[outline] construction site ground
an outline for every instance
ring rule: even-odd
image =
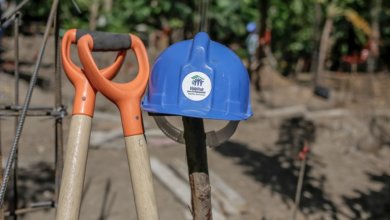
[[[282,220],[291,219],[300,162],[295,149],[288,149],[288,144],[281,145],[281,139],[294,129],[281,129],[281,125],[293,117],[301,116],[315,125],[315,141],[308,143],[310,148],[300,207],[297,218],[313,220],[322,219],[390,219],[390,148],[386,139],[386,132],[390,132],[390,100],[387,94],[390,78],[386,73],[367,74],[359,73],[326,73],[324,82],[331,90],[331,98],[327,100],[314,96],[310,85],[304,81],[283,78],[273,69],[266,67],[261,70],[263,89],[261,93],[251,90],[251,102],[254,115],[246,121],[241,122],[236,132],[230,140],[218,147],[208,149],[209,168],[219,176],[247,201],[240,215],[225,215],[227,220]],[[113,220],[136,219],[136,215],[123,137],[117,136],[110,140],[90,146],[84,188],[80,220]],[[19,208],[27,207],[34,202],[51,200],[54,195],[54,120],[49,117],[27,117],[20,144],[18,161],[19,173],[18,184]],[[175,166],[177,160],[185,162],[185,146],[174,142],[159,132],[153,118],[144,113],[144,122],[150,155],[168,166]],[[54,106],[54,96],[53,39],[49,39],[37,86],[34,91],[31,106]],[[93,123],[91,141],[111,131],[121,128],[118,109],[102,96],[98,95]],[[156,178],[154,182],[160,219],[183,219],[190,208],[190,201],[183,205],[167,187]],[[14,91],[12,38],[2,38],[2,44],[4,48],[0,77],[0,106],[13,104]],[[20,40],[21,55],[21,69],[20,94],[22,103],[27,90],[29,77],[32,71],[42,36],[22,36]],[[3,168],[14,137],[14,118],[1,117],[1,143]],[[65,148],[72,109],[73,88],[63,72],[62,85],[63,102],[69,113],[63,120]],[[133,55],[129,54],[116,81],[123,82],[132,78],[136,72],[137,66]],[[19,219],[30,220],[52,220],[56,214],[54,208],[21,215]],[[110,65],[116,53],[96,54],[96,61],[100,67]],[[208,130],[223,126],[222,122],[206,121],[205,125]],[[74,61],[79,64],[75,46],[72,53]],[[13,192],[11,183],[7,193]],[[175,118],[176,123],[180,124],[180,118]],[[156,52],[150,58],[154,60]],[[379,132],[374,129],[379,126]]]

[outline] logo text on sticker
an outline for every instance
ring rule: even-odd
[[[212,88],[210,78],[205,74],[201,72],[191,72],[183,79],[182,86],[182,91],[187,98],[193,101],[200,101],[208,97],[210,93]]]

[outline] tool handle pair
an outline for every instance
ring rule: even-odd
[[[99,32],[88,32],[74,29],[68,31],[63,38],[61,51],[64,70],[76,90],[72,120],[68,142],[58,207],[56,220],[76,220],[79,216],[89,139],[92,118],[97,90],[101,92],[118,106],[120,110],[126,143],[127,152],[137,213],[139,220],[157,220],[158,216],[148,152],[144,135],[140,107],[140,100],[145,90],[149,75],[149,63],[145,47],[139,38],[130,34],[111,34]],[[109,80],[118,73],[125,57],[127,49],[132,49],[135,53],[138,63],[139,72],[135,80],[128,83],[114,83]],[[99,70],[92,56],[92,51],[111,51],[119,50],[115,61],[110,67]],[[77,44],[80,60],[83,65],[83,69],[74,64],[70,58],[70,48],[72,44]]]
[[[145,91],[149,75],[150,68],[146,50],[142,42],[137,36],[130,34],[118,34],[99,32],[93,32],[73,29],[67,32],[64,36],[62,47],[63,66],[68,77],[74,86],[76,91],[74,101],[73,115],[78,114],[93,116],[96,92],[99,91],[118,106],[121,114],[122,124],[125,136],[137,135],[143,133],[142,118],[140,106],[141,99]],[[138,73],[136,78],[130,82],[126,83],[116,83],[109,80],[117,74],[125,58],[127,49],[133,50],[137,59],[138,65]],[[110,66],[101,70],[97,67],[92,55],[92,51],[114,51],[119,50],[115,62]],[[70,48],[71,44],[77,44],[79,57],[84,69],[82,69],[75,65],[70,58]]]
[[[126,136],[138,135],[144,133],[142,122],[142,116],[140,106],[141,99],[145,91],[149,77],[150,66],[147,53],[142,41],[137,36],[130,34],[129,37],[131,44],[130,48],[135,54],[138,64],[138,73],[135,79],[126,83],[117,83],[110,80],[105,77],[98,68],[91,53],[96,49],[96,41],[103,36],[98,34],[94,36],[89,34],[80,38],[77,44],[79,57],[85,71],[84,72],[90,83],[99,91],[110,100],[119,108],[124,134]],[[102,44],[97,46],[101,48]]]
[[[80,210],[82,198],[82,191],[84,183],[88,151],[88,146],[90,135],[92,118],[84,115],[74,115],[71,120],[70,129],[66,151],[65,164],[62,177],[63,178],[56,216],[56,220],[75,220],[79,219]],[[126,148],[134,197],[138,218],[140,220],[158,220],[158,215],[153,184],[153,179],[149,159],[149,155],[146,142],[144,135],[134,135],[125,138]]]
[[[105,96],[118,106],[119,109],[124,133],[131,178],[138,219],[141,220],[157,220],[158,216],[148,151],[144,135],[140,105],[141,99],[145,91],[149,76],[149,63],[146,50],[141,40],[137,37],[133,35],[128,35],[112,34],[97,32],[93,32],[78,39],[77,46],[80,60],[85,70],[84,73],[93,86]],[[92,56],[92,51],[120,50],[123,49],[132,49],[136,56],[138,63],[138,73],[135,79],[127,83],[115,83],[105,77],[98,68]]]

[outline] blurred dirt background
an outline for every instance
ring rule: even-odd
[[[314,96],[304,73],[294,79],[283,78],[272,68],[266,66],[262,73],[263,92],[258,93],[253,90],[251,94],[253,117],[240,123],[238,130],[230,140],[219,147],[208,149],[209,167],[248,201],[246,211],[239,216],[226,216],[230,220],[283,220],[291,217],[299,166],[298,154],[302,141],[307,135],[313,137],[307,141],[311,150],[309,157],[298,219],[390,219],[390,109],[390,100],[387,90],[390,84],[390,76],[384,73],[369,74],[327,73],[326,83],[331,89],[331,97],[328,101]],[[117,137],[105,143],[90,147],[80,220],[116,220],[136,218],[123,138]],[[47,117],[30,118],[26,121],[19,149],[19,207],[24,207],[33,202],[51,200],[54,190],[54,141],[53,120]],[[169,165],[178,160],[185,161],[185,148],[156,132],[157,128],[152,118],[144,113],[144,119],[151,156]],[[31,106],[54,106],[53,61],[53,39],[49,39],[37,86],[34,91]],[[14,95],[12,38],[2,38],[5,51],[2,55],[0,78],[0,106],[12,104]],[[41,40],[41,36],[21,36],[21,73],[20,92],[22,101],[25,94]],[[93,119],[93,136],[120,128],[119,114],[115,107],[100,94],[96,103],[97,116]],[[155,179],[158,206],[161,219],[185,219],[185,212],[190,208],[182,205],[166,187]],[[1,147],[3,155],[3,167],[13,140],[14,130],[14,118],[1,117]],[[63,102],[69,113],[64,119],[64,143],[66,143],[72,105],[73,87],[62,73]],[[116,81],[122,82],[133,78],[138,66],[130,53]],[[19,219],[54,219],[55,211],[51,209],[23,215]],[[105,66],[113,61],[115,53],[95,55],[98,65]],[[220,122],[206,122],[206,129],[221,126]],[[78,63],[76,48],[72,48],[73,60]],[[307,130],[307,125],[312,123],[315,128]],[[153,51],[152,60],[158,53]]]

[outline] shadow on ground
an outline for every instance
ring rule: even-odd
[[[31,167],[27,168],[18,168],[18,182],[17,193],[18,209],[22,209],[40,204],[44,204],[44,206],[53,206],[54,191],[55,187],[54,181],[55,177],[53,168],[52,164],[41,162],[29,166]],[[11,209],[9,208],[14,206],[14,186],[12,175],[8,185],[6,196],[7,199],[5,203],[6,205],[5,211]],[[47,211],[49,209],[43,209]]]
[[[294,203],[295,193],[299,170],[299,153],[304,145],[311,145],[315,140],[315,127],[313,123],[302,118],[291,118],[282,122],[279,128],[279,137],[272,150],[261,151],[255,150],[247,145],[236,142],[227,142],[215,150],[225,156],[237,159],[239,165],[245,167],[245,173],[250,176],[275,193],[281,196],[283,202],[291,208]],[[301,212],[306,215],[318,212],[325,212],[332,219],[337,219],[341,216],[347,219],[361,219],[384,220],[390,219],[390,175],[385,173],[377,174],[367,174],[371,182],[382,185],[376,190],[355,190],[356,196],[351,197],[343,196],[342,199],[349,210],[348,214],[340,210],[334,202],[324,190],[324,185],[327,180],[325,175],[321,174],[321,168],[325,166],[318,155],[310,153],[308,159],[308,163],[306,169],[300,206]]]
[[[371,181],[382,185],[379,190],[369,190],[365,192],[358,190],[354,190],[357,196],[349,198],[347,197],[342,197],[345,203],[353,213],[352,219],[363,219],[382,220],[386,220],[390,219],[390,175],[384,173],[380,174],[373,174],[367,173]]]
[[[225,156],[236,158],[239,160],[238,164],[245,167],[245,173],[253,177],[257,181],[261,183],[266,187],[271,189],[275,193],[279,194],[285,204],[292,208],[291,205],[293,204],[298,176],[298,169],[299,169],[294,160],[288,157],[283,152],[272,152],[269,154],[254,150],[245,145],[235,142],[228,142],[215,149],[220,153]],[[303,213],[308,214],[320,211],[325,211],[330,213],[333,219],[337,219],[337,207],[327,196],[323,189],[324,188],[323,184],[326,180],[325,175],[315,176],[312,175],[313,166],[313,162],[309,161],[306,170],[306,175],[303,187],[303,194],[301,202],[301,209]]]
[[[264,152],[252,149],[247,145],[235,142],[228,142],[216,148],[216,151],[227,157],[238,158],[238,164],[245,167],[245,172],[266,187],[271,189],[271,191],[280,195],[284,203],[292,209],[293,207],[300,164],[298,157],[299,153],[304,145],[312,143],[315,139],[315,129],[314,124],[302,118],[293,118],[282,121],[279,131],[279,138],[275,145],[274,149]],[[336,205],[330,200],[328,195],[324,191],[325,175],[319,174],[312,171],[318,167],[324,166],[317,155],[310,154],[306,168],[306,175],[304,181],[300,209],[305,214],[309,214],[321,211],[329,213],[332,219],[338,219],[337,216],[338,211]]]
[[[18,209],[30,207],[34,204],[41,203],[54,207],[55,179],[55,174],[53,168],[53,164],[41,162],[34,164],[27,169],[23,168],[18,169]],[[102,205],[101,203],[98,220],[107,220],[112,213],[113,205],[114,205],[117,193],[113,192],[111,179],[107,179],[104,183],[104,188],[102,192]],[[9,187],[7,191],[7,197],[5,210],[9,210],[9,208],[13,203],[13,179],[11,179],[9,183]],[[92,182],[94,182],[92,178],[86,178],[83,191],[83,199],[88,192],[91,186]],[[50,209],[43,209],[47,211]],[[25,215],[18,215],[22,217]],[[99,207],[98,203],[96,207]]]
[[[112,211],[115,200],[117,194],[116,192],[112,192],[111,181],[111,179],[107,179],[106,183],[105,184],[104,192],[102,195],[102,203],[98,220],[107,220],[111,218],[109,218],[113,213],[113,211]]]

